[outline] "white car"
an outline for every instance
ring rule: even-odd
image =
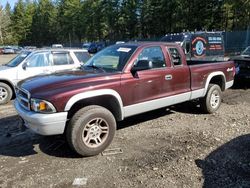
[[[12,99],[15,98],[15,94],[14,89],[17,83],[21,80],[34,76],[42,74],[48,74],[53,73],[58,71],[69,70],[73,70],[78,68],[87,61],[90,57],[89,53],[85,50],[79,49],[53,49],[49,50],[24,51],[23,51],[9,62],[7,64],[0,66],[0,104],[4,104],[8,102]]]
[[[14,54],[15,52],[14,48],[10,47],[5,47],[3,50],[3,54]]]
[[[52,48],[63,48],[63,45],[61,44],[54,44],[53,43]]]

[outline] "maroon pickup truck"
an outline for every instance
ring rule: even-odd
[[[111,142],[115,134],[116,128],[116,122],[128,117],[156,109],[195,99],[199,99],[202,109],[209,113],[215,112],[220,107],[222,95],[221,92],[233,85],[235,72],[234,63],[230,61],[226,62],[209,63],[197,65],[188,66],[182,49],[178,44],[162,43],[131,43],[119,44],[105,48],[94,56],[79,71],[63,72],[45,76],[33,77],[19,83],[16,92],[15,108],[24,121],[26,126],[41,135],[48,135],[65,134],[68,142],[72,149],[81,155],[86,156],[96,155],[104,150]]]

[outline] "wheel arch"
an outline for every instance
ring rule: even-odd
[[[214,72],[210,74],[209,75],[206,81],[205,90],[205,92],[203,94],[204,97],[208,89],[210,83],[211,84],[216,84],[220,86],[218,87],[220,87],[222,91],[224,91],[226,87],[226,78],[224,73],[220,71],[216,71],[218,72]]]
[[[119,121],[124,119],[123,104],[120,96],[116,91],[109,89],[105,89],[103,90],[98,90],[86,92],[75,95],[72,97],[70,99],[67,103],[65,107],[64,111],[68,111],[68,117],[69,119],[80,109],[86,106],[91,105],[98,105],[106,108],[114,115],[115,119]]]

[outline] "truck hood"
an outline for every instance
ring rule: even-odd
[[[81,90],[85,88],[93,87],[98,84],[99,85],[108,81],[110,81],[110,76],[116,74],[120,74],[118,73],[109,73],[101,71],[94,70],[90,71],[76,70],[78,71],[69,71],[46,75],[39,76],[28,78],[18,83],[18,87],[26,90],[30,93],[32,97],[41,98],[58,98],[57,94],[61,95],[62,93],[69,92],[73,92]]]

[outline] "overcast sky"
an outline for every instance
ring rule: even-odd
[[[6,4],[8,1],[9,3],[10,4],[12,9],[13,9],[14,5],[17,1],[18,0],[0,0],[0,3],[4,8]]]

